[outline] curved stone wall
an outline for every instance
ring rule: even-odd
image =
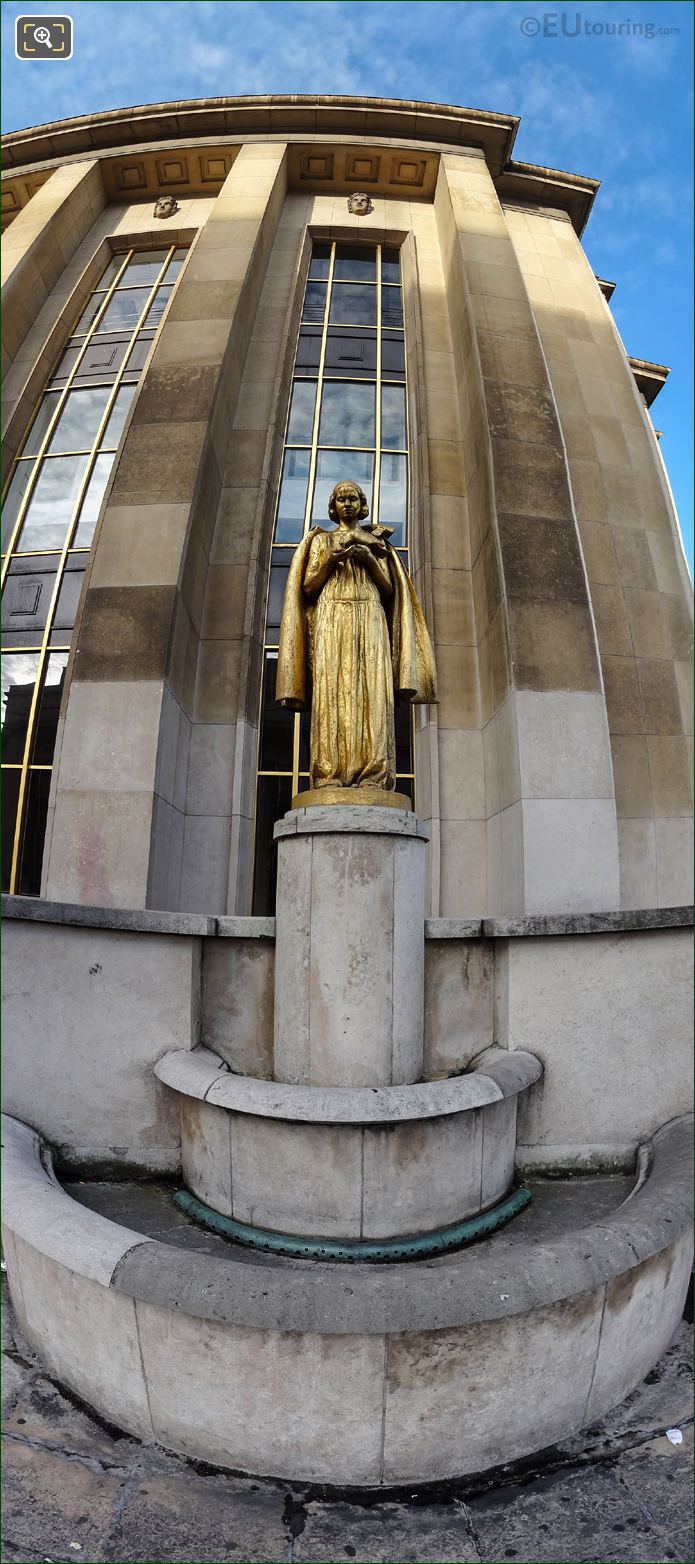
[[[5,1225],[3,1235],[13,1301],[22,1330],[50,1372],[97,1410],[135,1436],[223,1466],[296,1480],[374,1486],[448,1478],[512,1460],[568,1436],[622,1400],[667,1349],[680,1317],[691,1268],[691,1122],[676,1120],[654,1136],[652,1167],[623,1205],[583,1229],[506,1251],[501,1263],[496,1239],[434,1266],[411,1264],[361,1269],[311,1263],[311,1287],[304,1266],[182,1250],[119,1226],[72,1200],[57,1184],[38,1136],[16,1121],[3,1120]]]

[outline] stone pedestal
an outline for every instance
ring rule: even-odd
[[[421,1076],[423,1055],[424,917],[426,829],[413,813],[390,807],[334,805],[291,810],[274,828],[278,847],[275,985],[274,1067],[275,1080],[314,1086],[373,1087],[414,1083]]]

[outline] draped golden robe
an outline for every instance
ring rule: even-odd
[[[314,526],[295,552],[287,583],[281,620],[276,689],[277,701],[297,711],[311,702],[310,770],[312,787],[370,785],[392,790],[395,780],[394,700],[399,697],[417,703],[436,702],[435,669],[430,640],[415,590],[397,553],[385,540],[377,581],[359,558],[332,559],[339,544],[350,536],[368,544],[374,541],[375,532],[359,527],[352,532],[340,526],[330,531]]]

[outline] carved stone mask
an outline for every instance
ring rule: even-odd
[[[179,210],[179,204],[174,196],[163,196],[158,198],[155,204],[153,216],[156,218],[162,219],[170,217]]]
[[[351,214],[361,216],[368,215],[373,209],[373,203],[368,193],[362,192],[357,192],[348,197],[348,209]]]

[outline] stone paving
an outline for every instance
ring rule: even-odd
[[[448,1561],[583,1561],[632,1561],[636,1564],[692,1559],[692,1331],[683,1323],[669,1352],[623,1406],[580,1436],[509,1468],[436,1490],[402,1491],[378,1498],[372,1493],[338,1495],[281,1483],[235,1477],[139,1444],[103,1423],[57,1388],[12,1331],[11,1309],[3,1313],[4,1491],[4,1560],[42,1563],[121,1561],[255,1564],[259,1561],[347,1561],[444,1564]],[[666,1436],[675,1427],[683,1432],[680,1445]]]

